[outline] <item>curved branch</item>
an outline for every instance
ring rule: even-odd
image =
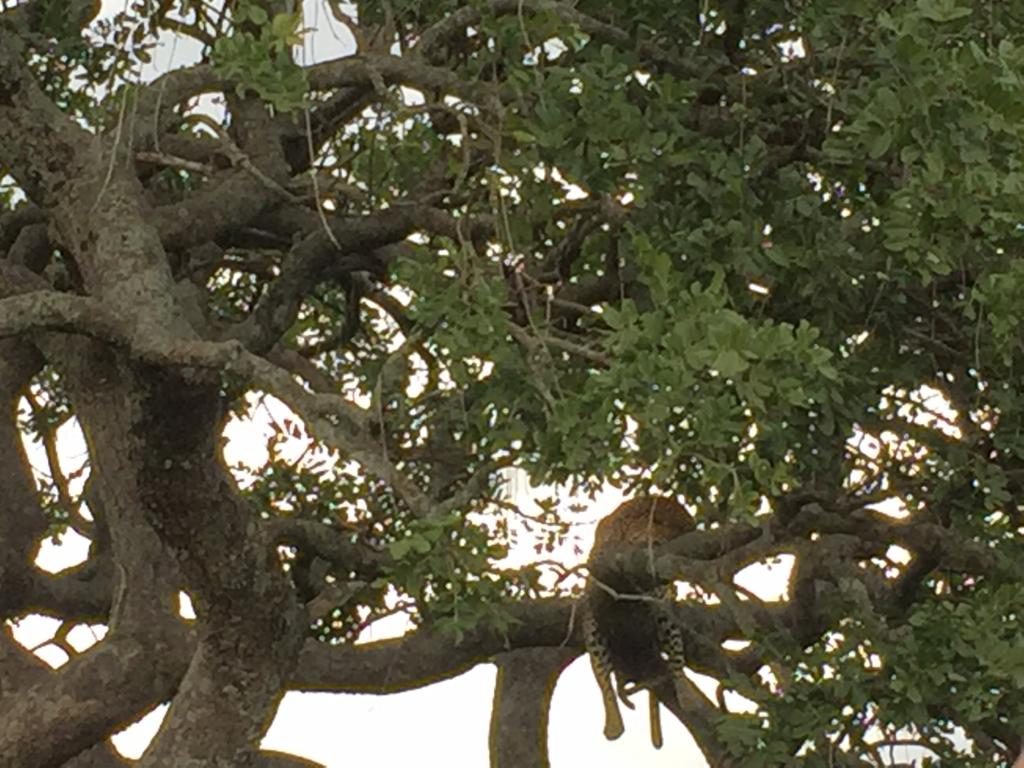
[[[223,90],[223,82],[209,64],[196,64],[192,66],[175,69],[159,77],[138,90],[136,107],[137,117],[133,122],[135,132],[132,143],[137,149],[146,150],[155,149],[163,140],[162,134],[182,118],[175,108],[183,101],[203,94]]]
[[[329,234],[319,229],[309,236],[293,250],[282,270],[281,274],[270,286],[251,315],[233,334],[234,338],[242,340],[246,347],[259,353],[270,349],[293,322],[302,300],[311,288],[326,277],[326,272],[338,273],[352,269],[344,262],[354,254],[364,253],[404,239],[415,228],[415,219],[409,207],[397,207],[367,216],[342,220]]]
[[[58,675],[49,676],[30,687],[3,693],[0,699],[5,725],[0,735],[0,754],[13,765],[59,765],[110,734],[128,726],[144,712],[168,698],[176,687],[189,662],[187,632],[182,624],[168,616],[164,620],[124,623],[116,635],[112,633],[94,649],[67,664]],[[71,706],[55,707],[57,700]]]
[[[106,744],[102,744],[82,754],[65,764],[64,768],[131,768],[139,763],[121,757]],[[274,751],[262,751],[254,758],[253,768],[325,768],[321,763],[285,753]]]
[[[579,653],[577,649],[561,648],[528,648],[501,654],[494,659],[498,668],[489,735],[490,768],[548,768],[547,729],[551,699],[558,677]]]
[[[308,68],[307,73],[311,87],[315,90],[324,90],[341,87],[367,86],[378,88],[384,85],[400,85],[431,91],[438,91],[459,96],[484,108],[493,97],[490,89],[457,76],[449,69],[434,67],[414,58],[380,54],[363,53],[322,62]]]
[[[0,25],[0,154],[6,168],[33,202],[45,204],[49,200],[52,190],[62,187],[69,174],[75,174],[75,157],[67,149],[72,146],[84,149],[93,146],[94,138],[65,114],[44,94],[22,57],[24,43],[4,25]],[[25,136],[33,136],[33,141],[24,141]],[[38,130],[41,125],[47,126],[45,131]],[[4,21],[8,20],[10,14],[4,14]]]
[[[45,212],[36,205],[24,204],[12,210],[6,211],[0,215],[0,253],[5,252],[13,243],[20,231],[25,227],[37,224],[45,224],[47,220]]]
[[[487,5],[490,13],[496,15],[550,13],[575,26],[596,41],[634,50],[653,63],[668,67],[675,71],[692,76],[694,72],[685,61],[654,44],[637,40],[628,32],[577,10],[572,3],[553,0],[491,0]],[[425,31],[412,50],[414,54],[433,61],[441,44],[470,26],[480,23],[481,11],[476,7],[463,7]]]
[[[577,652],[583,649],[578,629],[571,620],[573,613],[573,600],[560,599],[509,605],[507,611],[512,621],[506,634],[484,627],[472,628],[458,644],[449,635],[424,627],[402,637],[352,646],[331,646],[312,639],[306,642],[289,686],[298,690],[389,694],[421,687],[462,674],[477,664],[487,662],[495,655],[511,649],[532,647],[565,648]]]
[[[0,300],[0,337],[42,330],[61,330],[97,338],[127,349],[137,358],[154,364],[230,371],[261,388],[279,393],[320,438],[341,448],[373,474],[393,487],[415,515],[422,517],[431,513],[432,505],[425,493],[406,477],[381,453],[379,445],[370,435],[367,418],[363,411],[341,395],[313,394],[295,381],[291,373],[246,350],[236,341],[222,342],[182,341],[152,332],[148,334],[137,333],[123,319],[97,300],[50,291],[35,291]]]
[[[0,496],[4,501],[0,524],[0,619],[28,613],[39,613],[90,622],[104,621],[108,615],[111,591],[111,570],[92,563],[51,576],[40,572],[33,563],[38,541],[45,531],[47,523],[37,495],[31,467],[18,431],[15,415],[16,399],[43,364],[43,359],[35,349],[26,343],[4,339],[0,344],[0,400],[5,410],[0,416]]]
[[[356,571],[362,578],[372,579],[381,573],[383,566],[392,560],[389,555],[365,544],[351,541],[353,531],[327,525],[316,521],[290,518],[282,518],[266,522],[271,541],[281,544],[291,544],[308,550],[317,556],[346,571]]]
[[[37,290],[0,299],[0,338],[22,335],[37,331],[60,331],[80,334],[126,347],[131,344],[132,334],[124,320],[100,301],[90,298],[47,290]]]

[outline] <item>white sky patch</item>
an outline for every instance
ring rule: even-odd
[[[541,164],[533,169],[533,175],[539,181],[550,179],[560,186],[564,194],[565,201],[575,201],[588,198],[589,194],[583,188],[576,184],[565,179],[561,171],[556,167],[549,167]]]
[[[752,642],[748,640],[741,640],[729,639],[722,642],[722,649],[730,651],[737,652],[745,650],[751,646]]]
[[[513,543],[506,558],[496,565],[501,568],[510,569],[525,567],[539,561],[554,562],[569,570],[584,563],[592,546],[597,523],[625,501],[625,497],[619,489],[607,486],[592,498],[584,494],[571,495],[567,490],[551,486],[531,487],[525,473],[517,470],[507,470],[505,474],[513,503],[529,518],[538,518],[545,510],[535,500],[542,499],[557,499],[557,515],[560,520],[570,522],[571,528],[565,540],[550,551],[536,552],[534,548],[540,524],[525,519],[510,511],[505,513],[511,539]]]
[[[81,653],[99,642],[106,636],[108,629],[105,625],[92,625],[80,624],[73,627],[67,636],[68,643],[77,651]]]
[[[292,463],[302,460],[306,465],[317,464],[325,471],[337,465],[338,459],[337,454],[318,445],[309,434],[303,421],[283,402],[272,395],[251,392],[244,396],[249,407],[244,418],[232,417],[226,425],[223,433],[225,440],[223,453],[226,464],[233,467],[239,465],[254,472],[263,467],[269,459],[268,442],[278,435],[283,437],[274,447],[275,455],[286,462]]]
[[[557,38],[550,38],[523,55],[523,63],[529,66],[537,65],[542,59],[550,62],[555,60],[568,50],[568,46],[561,39]]]
[[[911,514],[905,503],[902,499],[893,497],[874,503],[868,505],[867,508],[871,509],[887,517],[894,519],[906,519]]]
[[[68,654],[54,644],[46,644],[36,650],[35,655],[53,668],[56,669],[64,665],[69,659]]]
[[[903,547],[896,545],[891,545],[887,550],[886,555],[887,559],[899,565],[908,565],[912,558],[911,553]]]
[[[626,427],[623,434],[622,447],[629,451],[637,451],[639,448],[637,437],[639,429],[639,423],[632,417],[627,414],[624,416]]]
[[[783,41],[776,46],[779,51],[783,61],[791,61],[797,59],[801,59],[806,57],[806,52],[804,42],[802,38]]]
[[[34,648],[53,637],[61,623],[60,619],[38,615],[29,615],[10,623],[13,636],[23,647]]]
[[[14,178],[8,174],[0,175],[0,192],[12,192],[12,203],[17,204],[21,202],[25,199],[25,195],[17,184]]]
[[[80,494],[88,476],[84,469],[88,459],[88,451],[84,436],[77,419],[71,416],[57,429],[55,437],[59,448],[57,455],[59,466],[58,471],[67,479],[69,491],[73,494]],[[51,471],[43,442],[22,433],[22,443],[38,487],[51,478]],[[27,401],[23,398],[18,405],[19,418],[27,416],[31,411]],[[45,398],[37,388],[35,395],[40,403],[45,404]]]
[[[923,385],[909,394],[909,398],[911,402],[900,406],[897,413],[904,418],[911,418],[915,423],[936,429],[957,440],[962,437],[962,432],[956,425],[959,415],[942,393],[929,385]]]
[[[401,637],[415,627],[406,613],[395,613],[381,618],[373,622],[360,632],[359,636],[355,642],[356,645],[363,644]],[[389,605],[393,605],[394,600],[389,600]],[[397,597],[392,594],[388,597]]]
[[[169,707],[165,703],[152,710],[130,726],[111,737],[111,741],[119,753],[124,757],[130,759],[137,759],[141,757],[146,748],[158,731]]]
[[[56,541],[49,537],[44,538],[40,544],[39,550],[35,560],[36,565],[43,570],[52,573],[58,573],[63,570],[83,563],[88,557],[90,541],[69,527]]]
[[[784,554],[778,556],[771,562],[755,563],[739,571],[734,578],[735,583],[764,601],[769,602],[777,602],[787,598],[787,584],[796,560],[793,555]]]
[[[752,292],[761,295],[767,295],[771,292],[767,287],[759,283],[753,282],[748,283],[748,289]]]
[[[35,655],[55,669],[68,661],[68,656],[61,648],[51,642],[62,623],[60,619],[36,615],[30,615],[10,623],[11,633],[18,643],[27,648],[34,649]],[[104,638],[107,632],[107,626],[100,624],[94,625],[80,624],[73,627],[66,635],[66,641],[76,652],[83,652]]]
[[[182,591],[183,592],[179,592],[179,614],[183,619],[190,620],[196,619],[196,615],[192,601],[188,594]]]
[[[491,698],[484,693],[493,688],[495,673],[491,665],[482,665],[454,679],[394,696],[340,695],[329,693],[288,693],[282,702],[277,717],[262,742],[263,748],[291,752],[334,768],[363,764],[386,766],[408,765],[414,755],[421,764],[424,757],[444,755],[443,765],[472,768],[487,764],[487,744]],[[392,730],[400,723],[400,737]]]
[[[888,459],[909,462],[921,462],[928,456],[928,450],[916,441],[886,430],[875,436],[855,427],[853,435],[847,440],[848,451],[859,457],[860,466],[851,471],[848,483],[850,487],[856,487],[869,481],[878,482],[880,488],[888,488],[886,477],[875,479]],[[960,439],[963,435],[957,423],[960,417],[941,392],[927,385],[923,385],[909,392],[891,386],[884,389],[880,407],[885,410],[895,408],[898,417],[941,432],[954,439]],[[902,500],[894,497],[869,505],[871,509],[895,519],[905,519],[910,513]],[[862,343],[868,338],[865,332],[851,339],[856,343]]]
[[[720,682],[715,678],[699,673],[687,668],[686,675],[710,702],[717,703],[718,699],[718,691],[722,687]],[[723,695],[728,712],[747,713],[756,711],[756,705],[748,699],[726,688]]]

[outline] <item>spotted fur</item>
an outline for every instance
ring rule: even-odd
[[[618,700],[633,708],[630,696],[669,675],[678,692],[685,670],[685,650],[682,633],[673,618],[670,608],[675,593],[672,584],[631,584],[608,567],[615,554],[627,549],[655,546],[693,529],[693,519],[679,503],[670,498],[642,496],[623,503],[598,525],[588,563],[591,575],[582,605],[583,634],[593,673],[600,689],[605,711],[604,735],[609,739],[617,739],[624,731]],[[663,742],[657,697],[648,689],[651,736],[655,748]]]

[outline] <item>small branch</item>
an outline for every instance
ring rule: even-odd
[[[265,523],[272,543],[293,545],[306,549],[345,572],[356,571],[362,578],[371,579],[376,577],[390,558],[387,554],[371,546],[352,541],[353,534],[359,533],[356,529],[333,526],[315,521],[290,518],[277,518]]]
[[[369,86],[380,94],[388,85],[400,85],[430,91],[437,91],[458,96],[485,109],[495,98],[491,89],[484,85],[473,83],[456,75],[448,68],[434,67],[412,57],[402,57],[385,54],[360,53],[319,63],[306,69],[312,90],[325,90],[342,87]]]
[[[546,335],[539,339],[543,344],[565,351],[594,363],[603,368],[611,368],[613,361],[607,356],[571,341],[554,336]]]
[[[676,72],[690,76],[695,74],[687,61],[652,43],[637,40],[627,31],[597,19],[576,9],[571,2],[557,2],[553,0],[489,0],[488,9],[491,14],[498,15],[549,13],[557,16],[567,23],[574,25],[594,40],[636,52],[653,63],[667,67]],[[467,7],[459,9],[423,32],[410,53],[430,61],[436,61],[442,44],[481,20],[481,11],[476,7]]]
[[[212,48],[216,41],[214,37],[209,34],[197,24],[191,24],[175,19],[165,17],[158,22],[159,27],[196,40],[202,43],[206,46]]]
[[[212,177],[215,171],[213,167],[207,164],[158,152],[137,152],[135,156],[137,161],[154,165],[188,171]]]
[[[199,114],[192,114],[187,117],[188,122],[200,123],[212,131],[219,141],[223,152],[233,166],[242,167],[247,171],[267,189],[288,202],[301,204],[302,200],[276,181],[267,175],[255,165],[246,153],[233,141],[228,133],[212,118],[207,115]]]

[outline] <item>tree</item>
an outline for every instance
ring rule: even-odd
[[[539,487],[674,494],[694,513],[697,531],[616,560],[621,573],[689,584],[672,611],[684,635],[688,668],[716,681],[718,694],[673,702],[712,766],[886,766],[894,743],[921,745],[921,760],[963,766],[1009,765],[1024,730],[1020,601],[1024,428],[1021,402],[1024,186],[1024,19],[1013,3],[773,1],[527,0],[307,2],[308,17],[348,28],[356,52],[307,64],[295,53],[310,33],[293,1],[141,2],[85,30],[92,3],[29,0],[0,12],[0,264],[0,385],[7,408],[0,424],[0,607],[5,620],[33,612],[110,627],[103,641],[52,674],[4,633],[0,638],[0,755],[7,766],[119,765],[104,739],[162,700],[172,708],[140,766],[299,765],[255,746],[285,689],[389,691],[427,684],[492,660],[500,666],[491,734],[492,766],[540,766],[552,682],[582,647],[572,592],[544,566],[504,568],[516,503],[503,488],[510,470]],[[222,427],[253,392],[280,398],[297,417],[281,433],[308,429],[333,460],[313,465],[277,453],[248,481],[221,458]],[[51,578],[31,565],[40,538],[70,529],[92,540],[86,564]],[[744,566],[784,559],[792,563],[786,600],[766,603],[733,581]],[[84,489],[59,471],[55,430],[73,417],[84,431],[90,456]],[[199,58],[140,85],[138,71],[168,32],[198,42]],[[352,645],[365,625],[394,610],[407,611],[417,627],[400,640]],[[21,437],[47,445],[53,475],[35,486]],[[572,516],[552,497],[538,521],[556,542]],[[191,596],[198,619],[178,617],[178,591]]]

